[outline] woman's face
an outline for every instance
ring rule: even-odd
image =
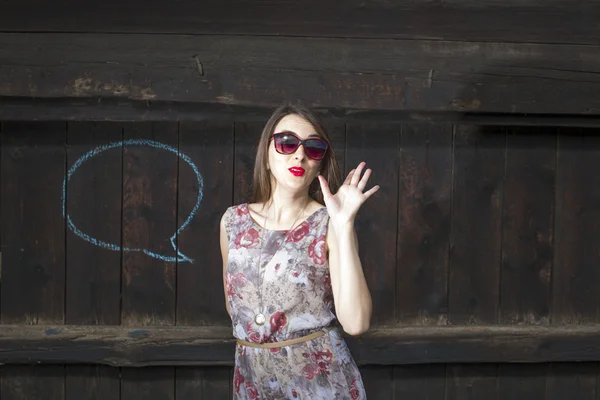
[[[270,171],[279,186],[285,187],[292,190],[298,190],[307,188],[316,177],[320,167],[321,161],[311,159],[306,156],[304,148],[301,144],[293,154],[286,155],[278,153],[275,148],[273,139],[269,143],[268,160]],[[302,140],[312,137],[320,137],[311,124],[301,117],[295,114],[289,114],[281,119],[274,129],[274,133],[285,132],[292,132]]]

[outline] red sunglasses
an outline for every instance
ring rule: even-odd
[[[314,160],[322,160],[327,152],[328,146],[327,142],[320,138],[310,138],[302,140],[297,135],[292,132],[285,131],[273,134],[271,138],[272,140],[273,138],[276,151],[281,154],[288,155],[295,153],[300,145],[302,145],[307,157]]]

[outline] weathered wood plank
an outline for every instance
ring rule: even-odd
[[[574,326],[491,326],[434,326],[391,328],[374,328],[360,337],[346,337],[351,351],[358,364],[395,365],[457,363],[527,363],[600,361],[600,325]],[[114,326],[41,326],[3,325],[0,334],[0,363],[13,364],[48,363],[87,364],[98,364],[116,366],[138,366],[167,365],[176,366],[233,365],[234,341],[230,327],[158,327],[133,328]]]
[[[56,366],[12,366],[9,368],[3,368],[2,383],[0,387],[0,397],[4,400],[22,400],[26,399],[53,400],[65,400],[64,375],[64,368]]]
[[[121,263],[122,199],[122,125],[117,123],[70,122],[67,126],[67,195],[66,210],[68,217],[67,228],[72,227],[67,232],[66,324],[118,325],[120,321]],[[65,400],[119,398],[119,369],[100,365],[92,366],[66,366],[65,373]],[[102,149],[105,145],[107,149],[91,157],[89,152]],[[94,240],[101,241],[100,245],[89,243]],[[112,244],[113,249],[107,249]]]
[[[416,366],[400,366],[394,367],[394,399],[407,399],[434,400],[443,399],[446,381],[446,365],[418,365]]]
[[[65,372],[65,400],[78,400],[82,399],[91,400],[120,399],[120,385],[119,368],[100,365],[67,365]]]
[[[369,366],[364,366],[359,369],[363,380],[364,388],[368,398],[379,399],[384,400],[388,399],[390,400],[394,399],[394,391],[393,378],[394,366],[377,366],[371,365]],[[360,389],[357,386],[355,390],[351,389],[351,394],[358,394]]]
[[[556,138],[557,130],[552,128],[509,128],[507,134],[507,149],[503,209],[502,262],[500,298],[500,323],[549,323],[551,274],[553,255],[553,236],[556,165]]]
[[[449,290],[449,323],[496,323],[499,304],[499,278],[501,255],[501,222],[505,151],[505,136],[503,128],[470,126],[461,125],[455,128],[452,213],[451,220],[451,236]]]
[[[122,324],[133,326],[156,325],[170,325],[175,322],[176,272],[176,260],[178,255],[170,240],[177,230],[177,154],[178,138],[177,123],[137,123],[125,125],[124,132],[125,141],[123,160],[123,243]],[[127,142],[129,139],[144,142]]]
[[[555,229],[553,278],[552,283],[552,323],[591,323],[600,321],[600,271],[598,267],[600,260],[597,237],[600,237],[600,174],[596,173],[600,160],[600,138],[597,129],[583,130],[563,127],[559,132],[557,156]]]
[[[498,368],[498,400],[512,400],[517,399],[540,400],[546,399],[546,374],[547,366],[534,364],[528,365],[501,364]]]
[[[525,113],[591,115],[600,113],[600,47],[547,44],[476,43],[402,40],[330,39],[286,37],[216,36],[130,35],[18,34],[2,33],[0,37],[0,97],[58,99],[63,98],[133,100],[272,107],[287,99],[300,99],[309,106],[333,109],[389,110],[419,112]]]
[[[457,400],[494,399],[497,395],[497,366],[493,364],[472,364],[468,365],[448,365],[446,379],[446,395],[445,400]]]
[[[122,125],[117,123],[70,122],[67,127],[67,171],[68,175],[66,199],[67,227],[66,324],[116,325],[120,323],[121,248],[122,170]],[[91,153],[96,149],[98,153]]]
[[[216,399],[232,399],[232,394],[231,367],[176,367],[176,400]]]
[[[178,250],[194,261],[188,262],[178,262],[177,271],[177,325],[226,325],[231,321],[226,311],[223,290],[222,262],[218,234],[221,215],[232,202],[233,194],[233,166],[234,162],[233,123],[216,122],[180,123],[179,149],[182,157],[189,157],[189,162],[183,158],[179,159],[178,208],[178,229],[189,221],[189,225],[182,230],[178,237]],[[195,212],[200,195],[202,200]],[[202,179],[202,186],[197,180]]]
[[[567,363],[553,363],[548,366],[546,379],[547,381],[545,399],[550,400],[576,399],[579,400],[596,400],[597,396],[596,390],[597,384],[598,364],[594,363],[577,364]]]
[[[121,399],[127,399],[140,398],[150,400],[175,400],[175,387],[174,383],[175,375],[175,367],[152,367],[141,370],[134,368],[123,368],[121,371]]]
[[[363,2],[356,0],[343,2],[310,0],[302,2],[286,1],[263,1],[259,4],[237,0],[196,2],[190,1],[178,1],[166,7],[159,1],[129,1],[125,7],[119,1],[107,1],[97,6],[84,5],[74,0],[63,0],[50,7],[41,0],[22,3],[16,0],[4,1],[0,24],[4,31],[75,32],[147,33],[154,32],[192,34],[244,34],[294,36],[373,37],[486,41],[597,44],[600,39],[595,18],[599,13],[594,3],[582,3],[575,7],[568,0],[552,1],[531,0],[525,1],[461,1],[427,2],[416,0],[408,0],[401,2]],[[510,30],[506,25],[506,21],[511,21]]]
[[[250,202],[252,193],[252,184],[256,153],[257,146],[264,126],[266,123],[266,121],[244,122],[239,122],[235,123],[235,134],[234,141],[235,145],[234,158],[234,169],[233,202],[235,204]]]
[[[380,190],[362,206],[356,218],[355,227],[359,242],[359,251],[363,269],[372,298],[373,308],[371,325],[395,325],[396,265],[396,254],[395,250],[397,240],[399,163],[398,157],[401,126],[396,124],[348,124],[347,128],[345,169],[347,174],[365,160],[366,166],[373,171],[366,190],[376,185],[380,186]]]
[[[396,318],[399,323],[429,325],[446,323],[448,307],[448,263],[450,220],[450,206],[452,194],[452,125],[407,124],[402,126],[402,134],[400,144],[400,171],[398,217],[397,261],[396,272]]]
[[[1,201],[2,221],[2,280],[1,319],[3,323],[24,323],[28,324],[63,323],[64,315],[65,271],[65,224],[61,211],[63,181],[65,174],[65,151],[66,123],[47,123],[4,123],[2,137],[2,197]]]

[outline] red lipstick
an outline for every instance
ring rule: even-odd
[[[300,176],[304,175],[305,171],[304,168],[300,167],[292,167],[288,170],[295,176]]]

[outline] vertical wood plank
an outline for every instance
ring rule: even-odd
[[[179,235],[178,243],[179,251],[192,259],[194,262],[178,262],[177,325],[227,325],[231,322],[226,310],[223,288],[222,265],[218,233],[221,217],[227,207],[231,205],[233,190],[233,124],[225,122],[181,122],[180,127],[180,152],[191,159],[192,166],[182,158],[179,159],[178,228],[189,220],[189,224]],[[194,168],[196,168],[203,181],[201,188]],[[202,197],[199,209],[195,211],[199,193]]]
[[[451,233],[449,287],[449,322],[455,324],[497,323],[499,292],[499,276],[501,257],[501,219],[505,154],[505,133],[503,128],[478,126],[456,126],[455,131]]]
[[[500,364],[498,370],[498,400],[513,400],[517,399],[538,400],[546,399],[546,380],[545,376],[547,368],[547,364]]]
[[[427,364],[423,365],[394,366],[394,399],[429,400],[435,400],[444,399],[446,380],[446,366],[442,364]]]
[[[234,127],[235,133],[234,141],[235,145],[234,158],[234,183],[233,204],[237,204],[251,202],[253,173],[258,142],[266,121],[261,122],[236,122]]]
[[[71,324],[114,325],[120,323],[121,228],[122,182],[122,126],[116,123],[70,122],[68,126],[68,142],[67,163],[69,176],[67,184],[66,212],[70,222],[67,227],[66,323]],[[111,147],[113,143],[116,146],[96,154],[91,152],[104,146]],[[106,248],[112,244],[112,249]]]
[[[10,122],[3,123],[2,142],[1,214],[2,272],[2,283],[0,319],[2,323],[25,324],[64,324],[65,279],[65,225],[62,213],[62,186],[65,173],[65,156],[66,124],[58,122],[35,122],[29,123]],[[4,370],[0,391],[3,399],[64,399],[64,366],[12,366]]]
[[[356,218],[355,225],[360,244],[359,250],[364,272],[373,299],[373,308],[372,325],[391,325],[395,323],[396,256],[398,193],[398,152],[401,127],[395,124],[347,124],[346,170],[351,170],[364,160],[373,171],[366,190],[379,183],[381,189],[363,205]]]
[[[497,366],[492,364],[466,364],[462,365],[447,365],[446,396],[443,400],[467,400],[490,399],[495,399],[497,394]]]
[[[230,376],[231,367],[178,367],[176,370],[176,400],[216,399],[231,399],[233,394]]]
[[[3,282],[1,319],[3,323],[49,324],[56,323],[63,324],[64,315],[65,249],[65,224],[61,212],[63,179],[65,174],[65,147],[66,125],[62,123],[11,123],[4,123],[2,150],[2,198],[0,207],[2,212],[2,278]]]
[[[556,128],[509,128],[507,135],[506,177],[503,214],[502,262],[501,279],[500,322],[509,324],[516,323],[549,323],[550,283],[553,254],[553,225],[556,146]]]
[[[121,391],[121,399],[165,400],[175,400],[175,367],[146,367],[141,370],[136,368],[122,368]]]
[[[393,372],[394,366],[386,366],[370,365],[368,366],[363,366],[359,369],[362,376],[366,394],[368,399],[379,399],[383,400],[388,399],[394,399]]]
[[[177,152],[178,144],[178,136],[177,125],[173,123],[145,123],[125,124],[124,133],[125,144],[124,148],[123,197],[123,237],[122,324],[132,326],[159,325],[173,325],[175,318],[176,253],[170,239],[177,229],[176,225],[178,154],[165,149],[146,145],[128,144],[127,140],[148,140],[155,144],[168,146]]]
[[[548,365],[547,376],[547,386],[546,391],[547,395],[546,400],[552,400],[575,399],[580,400],[596,400],[596,394],[597,377],[598,365],[595,363],[585,363],[581,364],[573,363],[553,363]]]
[[[81,399],[92,400],[120,399],[120,389],[119,368],[105,366],[83,365],[68,366],[66,370],[66,380],[65,384],[66,388],[65,400],[77,400]]]
[[[559,136],[557,154],[557,169],[555,230],[555,254],[553,270],[552,305],[552,322],[562,324],[596,323],[600,321],[600,253],[597,239],[600,235],[600,175],[596,172],[600,166],[600,130],[596,129],[562,128]]]
[[[398,323],[426,325],[431,324],[445,324],[447,319],[447,294],[448,262],[452,184],[452,125],[408,124],[402,126],[400,165],[398,218],[396,310]]]
[[[69,219],[67,233],[66,320],[67,324],[116,325],[120,323],[121,258],[122,200],[122,125],[117,123],[95,122],[69,122],[67,132],[67,163],[68,171],[66,212]],[[90,399],[119,399],[119,369],[106,366],[70,366],[66,367],[65,400]],[[97,153],[89,153],[103,148],[107,149]]]
[[[328,121],[330,120],[324,122],[324,127],[332,143],[332,147],[336,157],[340,171],[342,182],[345,178],[345,173],[346,141],[346,126],[344,123],[335,121]]]
[[[3,375],[2,384],[0,388],[0,399],[5,400],[64,400],[65,392],[64,367],[40,365],[33,366],[11,365],[10,367],[3,369]]]

